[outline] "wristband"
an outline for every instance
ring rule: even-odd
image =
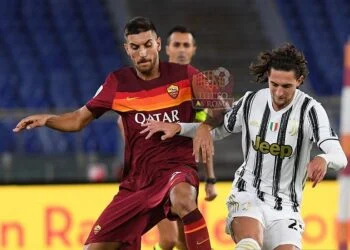
[[[216,178],[207,178],[206,181],[207,184],[215,184],[216,182]]]

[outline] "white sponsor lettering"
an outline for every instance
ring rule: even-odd
[[[171,122],[171,120],[167,113],[165,112],[163,117],[163,121],[167,122]]]
[[[179,122],[180,120],[178,116],[178,110],[171,110],[171,112],[167,112],[151,114],[137,113],[135,115],[135,122],[139,124],[143,124],[150,120],[165,122]]]
[[[178,110],[172,110],[171,112],[172,116],[172,120],[175,121],[180,121],[179,117],[178,116]]]

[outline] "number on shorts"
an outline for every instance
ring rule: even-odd
[[[298,223],[296,219],[288,219],[292,221],[292,222],[288,227],[288,228],[298,231],[303,229],[301,224]]]
[[[287,227],[294,230],[297,230],[296,225],[297,227],[297,221],[294,219],[288,219],[294,222],[292,223]]]

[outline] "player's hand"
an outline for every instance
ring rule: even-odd
[[[210,133],[211,128],[209,125],[205,124],[201,124],[196,130],[196,134],[193,140],[193,154],[195,157],[196,162],[200,162],[200,156],[202,156],[202,160],[204,164],[205,163],[212,161],[212,158],[214,154],[214,148],[213,141],[212,137]]]
[[[308,164],[307,167],[308,177],[313,183],[312,187],[314,188],[318,183],[322,181],[327,171],[327,164],[325,159],[321,157],[317,156],[311,160]]]
[[[146,124],[141,124],[142,127],[146,128],[139,133],[142,134],[149,132],[145,138],[145,139],[149,139],[152,135],[158,132],[162,132],[165,134],[161,136],[161,140],[165,140],[173,137],[182,130],[180,125],[176,123],[172,123],[160,122],[152,120],[148,120]]]
[[[13,130],[13,132],[19,132],[25,129],[29,130],[30,129],[38,127],[45,126],[46,123],[49,118],[53,116],[54,115],[45,114],[41,114],[39,115],[35,115],[29,116],[21,120],[16,126]]]
[[[206,183],[205,186],[205,191],[206,195],[205,199],[206,201],[210,201],[214,200],[217,196],[216,187],[215,189],[215,184],[210,183]]]

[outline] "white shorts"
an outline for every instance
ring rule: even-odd
[[[304,230],[304,223],[299,212],[294,212],[292,208],[284,206],[282,210],[275,210],[275,209],[259,199],[255,193],[245,191],[240,193],[236,188],[233,188],[227,200],[228,216],[226,222],[226,232],[232,236],[233,236],[231,225],[235,217],[240,217],[244,216],[253,218],[259,221],[263,225],[264,229],[263,249],[270,250],[274,249],[280,245],[291,244],[301,249],[302,245],[302,234]]]
[[[339,201],[338,220],[341,222],[345,222],[350,219],[350,203],[349,205],[350,199],[350,176],[342,176],[344,175],[340,176],[338,181],[339,185]]]

